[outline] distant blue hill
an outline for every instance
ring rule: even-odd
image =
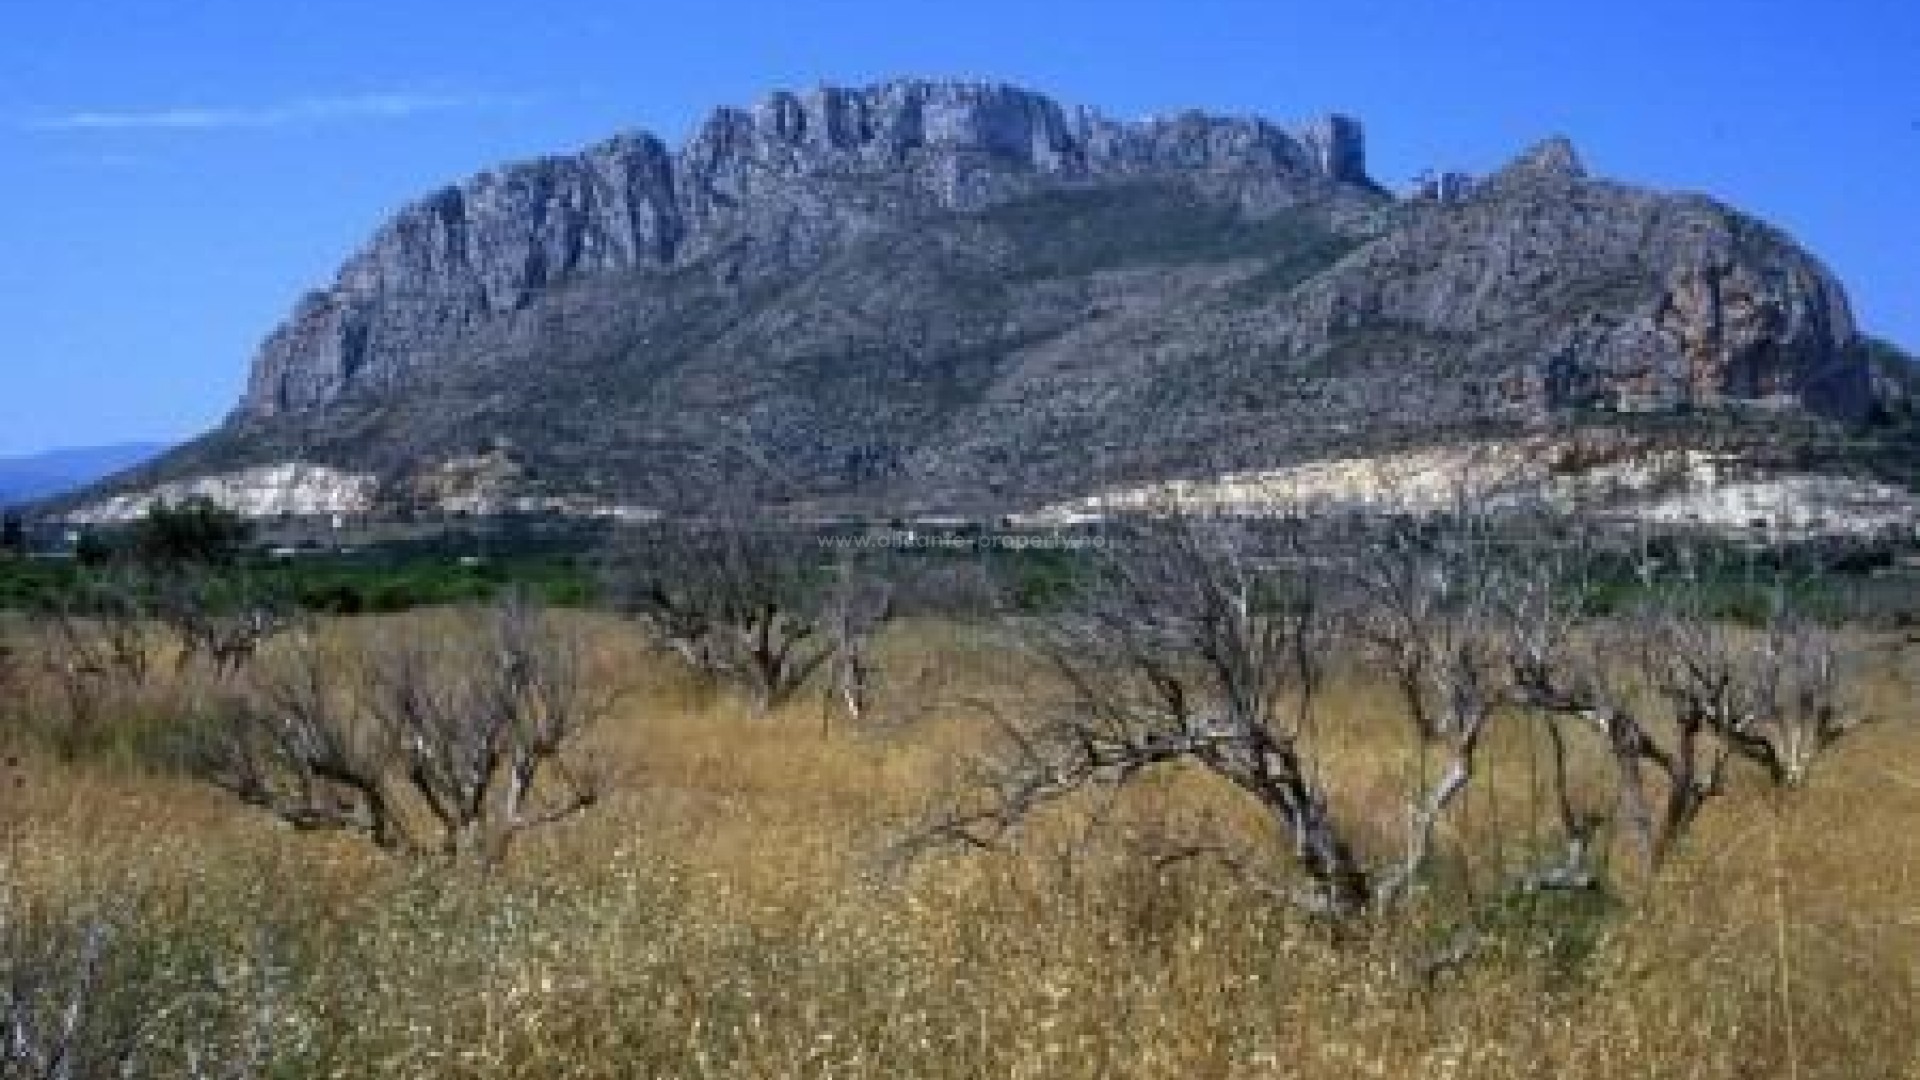
[[[10,505],[39,499],[74,489],[150,459],[167,449],[167,443],[135,442],[102,446],[58,449],[28,456],[0,457],[0,505]]]

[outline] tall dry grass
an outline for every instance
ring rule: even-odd
[[[594,812],[525,839],[501,873],[392,860],[347,838],[292,833],[182,776],[109,758],[62,763],[32,748],[0,781],[0,906],[52,925],[103,910],[115,921],[135,985],[218,1003],[204,1023],[177,1031],[233,1052],[257,1039],[278,1077],[355,1077],[1797,1077],[1843,1080],[1920,1076],[1920,749],[1903,686],[1878,677],[1871,708],[1890,719],[1845,742],[1807,788],[1781,803],[1747,783],[1712,807],[1684,854],[1654,883],[1625,872],[1616,903],[1494,910],[1487,956],[1434,985],[1415,977],[1407,961],[1461,914],[1439,907],[1413,923],[1345,936],[1262,901],[1221,870],[1197,863],[1158,868],[1132,855],[1124,837],[1152,822],[1204,819],[1262,840],[1247,810],[1189,775],[1169,774],[1118,802],[1067,807],[1010,853],[948,853],[899,870],[882,857],[979,736],[960,711],[863,731],[824,723],[818,698],[763,719],[642,652],[611,624],[600,630],[602,670],[634,686],[590,746],[610,785]],[[1446,868],[1467,895],[1492,895],[1502,854],[1526,845],[1541,809],[1531,794],[1536,748],[1517,737],[1495,748],[1493,772],[1449,832]],[[1411,760],[1382,689],[1348,677],[1327,701],[1328,737],[1354,814],[1391,823]],[[884,644],[891,671],[933,671],[945,694],[1018,693],[1019,666],[964,626],[904,627]]]

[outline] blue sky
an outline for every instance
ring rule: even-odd
[[[1293,119],[1339,109],[1367,122],[1374,175],[1394,186],[1427,166],[1488,170],[1542,135],[1569,134],[1595,170],[1627,180],[1709,193],[1780,223],[1841,273],[1866,327],[1920,351],[1920,4],[1912,0],[1523,2],[1207,0],[1045,0],[953,2],[817,0],[551,4],[249,0],[60,3],[4,0],[0,23],[0,454],[133,438],[186,436],[216,423],[238,394],[252,350],[303,290],[318,285],[392,209],[421,192],[501,160],[568,149],[634,126],[677,140],[715,104],[748,104],[770,88],[868,82],[905,74],[1004,78],[1125,117],[1188,106]]]

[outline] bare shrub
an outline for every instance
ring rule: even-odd
[[[176,669],[183,672],[197,660],[203,661],[217,678],[230,679],[251,661],[265,641],[293,627],[292,605],[259,582],[236,570],[217,571],[182,566],[155,584],[154,616],[172,629],[177,642]]]
[[[163,732],[192,698],[202,672],[222,681],[232,679],[266,640],[294,624],[288,606],[244,572],[182,565],[163,570],[131,564],[117,564],[90,573],[34,613],[29,630],[38,651],[40,684],[52,690],[55,701],[34,703],[28,725],[64,760],[115,752],[145,763],[167,763]],[[164,664],[170,650],[175,662]]]
[[[262,671],[245,691],[224,697],[198,732],[194,760],[204,778],[299,828],[356,831],[388,851],[431,852],[497,863],[520,832],[566,818],[591,806],[599,794],[592,775],[566,757],[571,745],[607,709],[609,701],[588,682],[583,643],[523,597],[511,595],[450,634],[389,634],[352,657],[329,652],[311,634],[302,636],[270,673]]]
[[[110,740],[112,724],[150,686],[156,641],[151,602],[144,580],[132,573],[112,572],[89,578],[34,613],[30,630],[38,651],[38,669],[58,692],[60,716],[42,713],[33,719],[61,757],[73,759],[98,749]]]
[[[112,930],[101,920],[51,932],[20,925],[18,918],[0,913],[0,939],[6,947],[0,951],[0,1009],[0,1075],[23,1080],[65,1080],[69,1078],[131,1074],[144,1039],[140,1015],[110,1000],[114,989],[106,975],[108,945]]]

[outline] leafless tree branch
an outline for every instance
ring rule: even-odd
[[[329,653],[309,634],[254,676],[244,692],[228,695],[200,734],[196,760],[206,779],[298,828],[351,830],[392,851],[434,850],[487,863],[499,862],[518,833],[565,819],[593,805],[600,791],[592,773],[567,759],[569,749],[612,703],[591,684],[582,642],[521,595],[510,595],[489,611],[471,614],[446,634],[388,634],[354,658]]]

